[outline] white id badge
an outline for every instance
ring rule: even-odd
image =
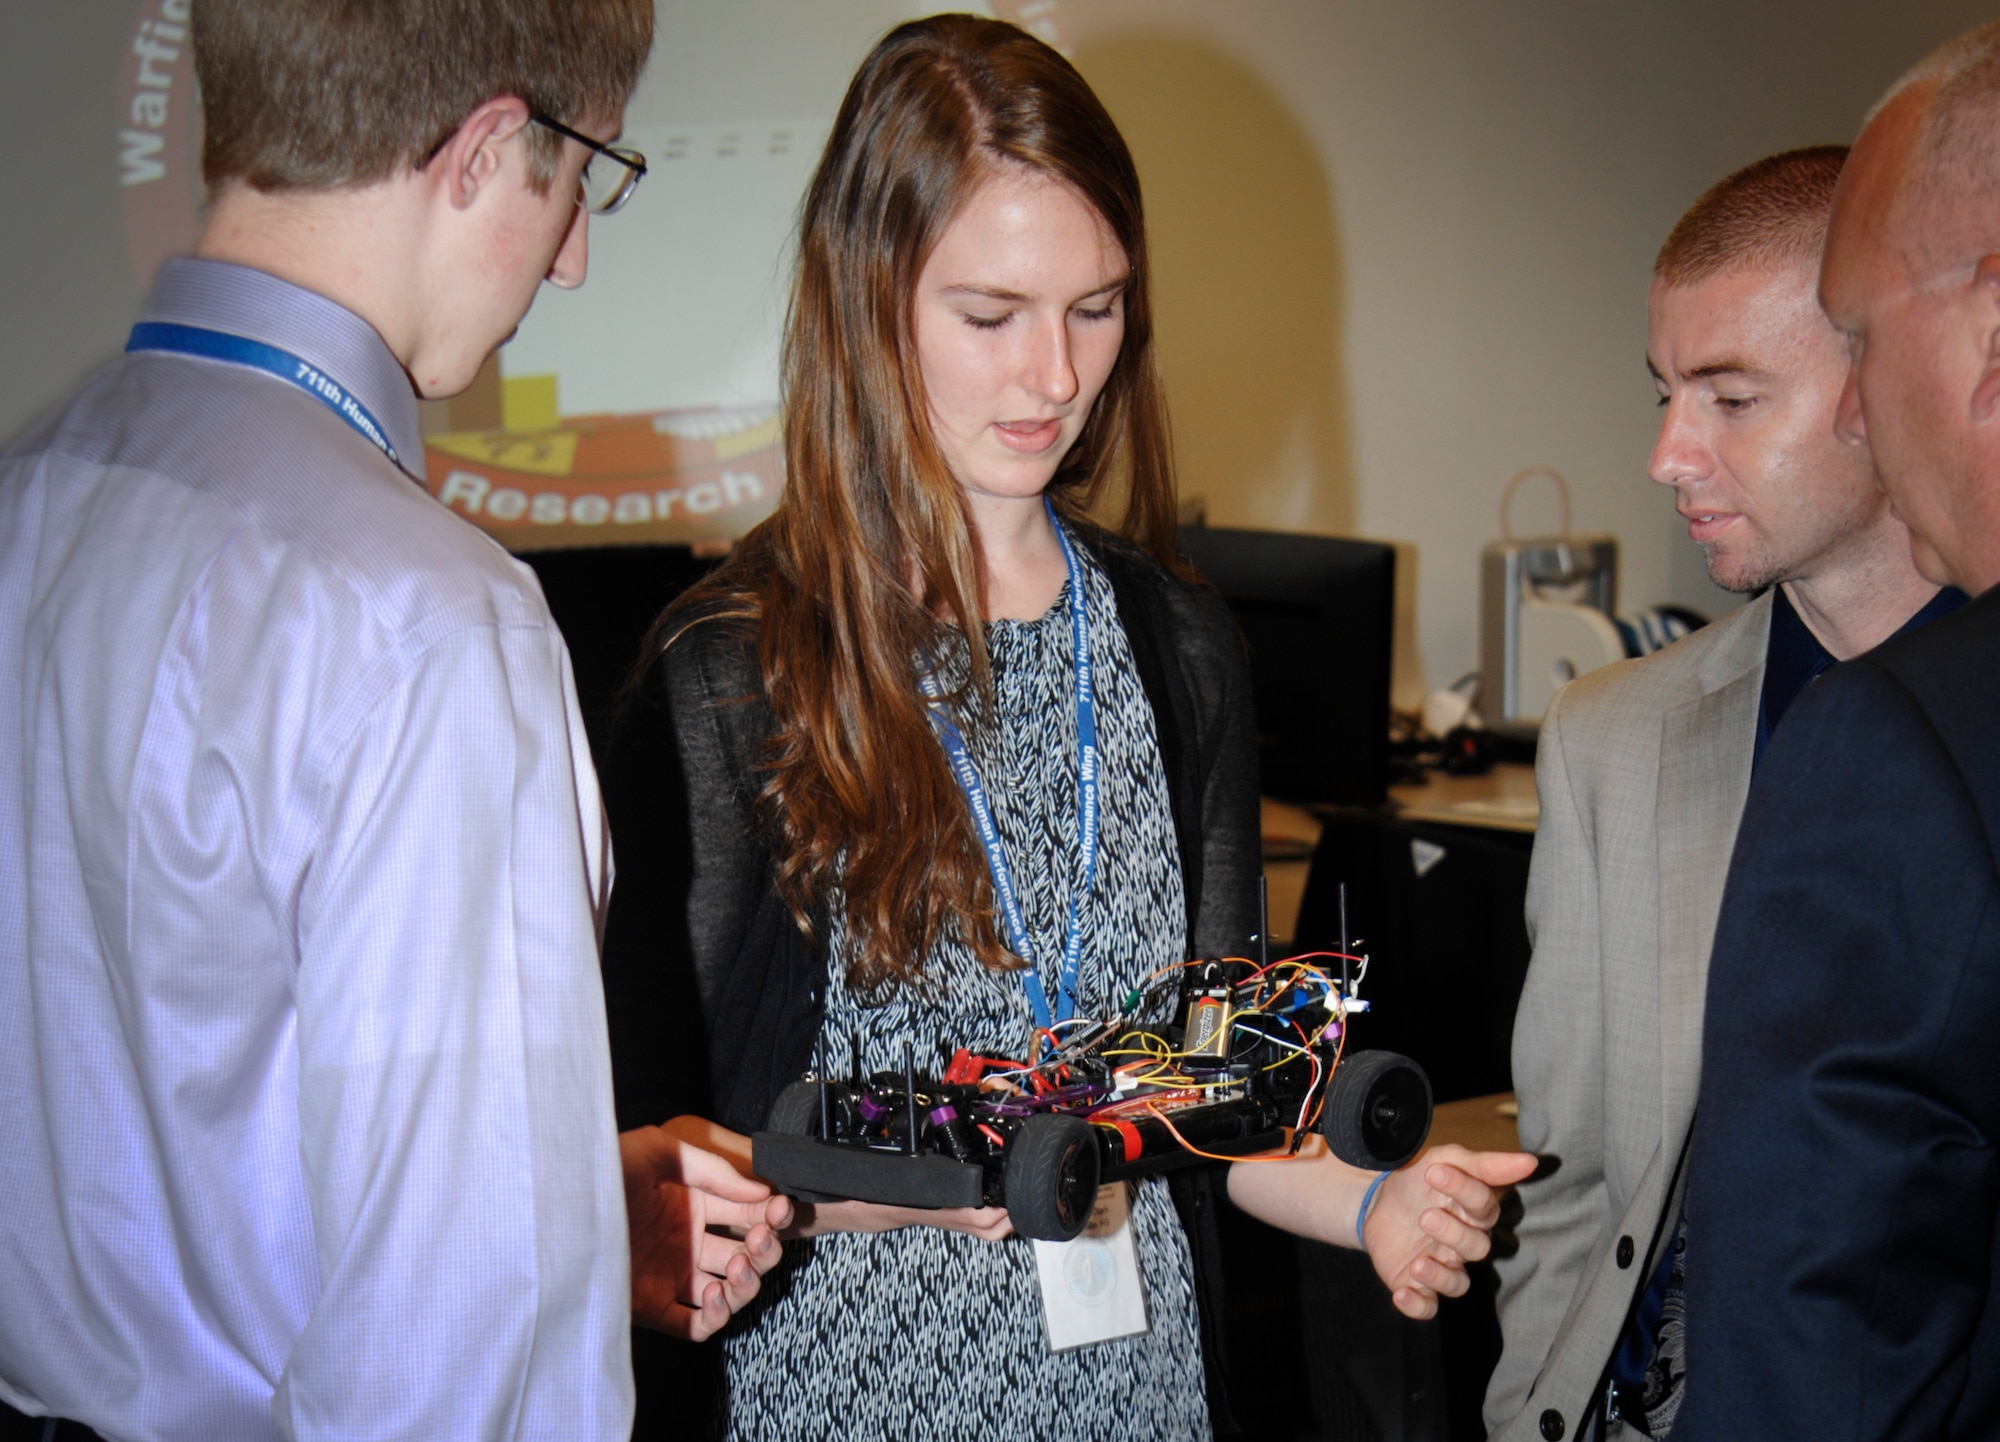
[[[1082,1234],[1068,1243],[1034,1241],[1047,1335],[1052,1351],[1062,1351],[1149,1331],[1145,1293],[1130,1223],[1127,1185],[1121,1181],[1101,1187],[1091,1216]]]

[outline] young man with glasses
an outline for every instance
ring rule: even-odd
[[[213,206],[195,256],[164,267],[124,355],[0,457],[0,1154],[0,1401],[121,1438],[626,1436],[631,1422],[627,1205],[643,1239],[642,1319],[704,1335],[753,1293],[786,1209],[712,1160],[644,1131],[616,1138],[596,950],[611,859],[564,648],[531,574],[425,494],[416,398],[461,390],[547,281],[583,282],[589,218],[628,199],[645,162],[608,146],[650,46],[653,0],[407,0],[395,6],[327,7],[296,0],[197,0],[192,17]],[[710,1223],[750,1229],[743,1244],[708,1235]]]

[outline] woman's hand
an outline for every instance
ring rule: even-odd
[[[1526,1153],[1472,1152],[1455,1143],[1431,1148],[1383,1181],[1362,1229],[1370,1257],[1399,1311],[1419,1320],[1435,1315],[1438,1296],[1463,1295],[1469,1284],[1465,1267],[1484,1258],[1490,1250],[1490,1231],[1498,1217],[1502,1190],[1533,1173],[1537,1159]]]
[[[1501,1190],[1533,1173],[1537,1159],[1526,1153],[1478,1153],[1450,1144],[1434,1147],[1383,1180],[1366,1219],[1367,1249],[1398,1310],[1418,1320],[1435,1314],[1439,1295],[1461,1295],[1469,1286],[1464,1267],[1488,1255],[1490,1230],[1498,1217]],[[1314,1135],[1295,1159],[1284,1161],[1241,1161],[1230,1167],[1228,1195],[1241,1209],[1276,1227],[1349,1249],[1360,1245],[1356,1225],[1363,1199],[1377,1175],[1337,1160]]]
[[[1011,1234],[1013,1229],[1006,1209],[998,1207],[923,1210],[876,1203],[845,1201],[813,1204],[798,1203],[796,1224],[784,1233],[787,1237],[820,1235],[835,1232],[883,1232],[910,1226],[924,1225],[971,1235],[989,1241],[998,1241]]]

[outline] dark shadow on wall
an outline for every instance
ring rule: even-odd
[[[1348,390],[1341,356],[1345,273],[1324,162],[1306,132],[1263,79],[1225,54],[1180,37],[1130,32],[1096,39],[1078,50],[1074,61],[1104,101],[1134,153],[1144,188],[1156,276],[1155,303],[1184,496],[1203,499],[1212,524],[1352,534],[1357,516]]]

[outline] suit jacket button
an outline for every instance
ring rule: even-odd
[[[1547,1409],[1541,1415],[1539,1421],[1539,1429],[1543,1438],[1550,1442],[1559,1442],[1565,1433],[1565,1423],[1560,1413],[1554,1409]]]
[[[1631,1265],[1634,1255],[1634,1246],[1632,1238],[1628,1235],[1619,1237],[1616,1247],[1616,1264],[1621,1269],[1627,1268]]]

